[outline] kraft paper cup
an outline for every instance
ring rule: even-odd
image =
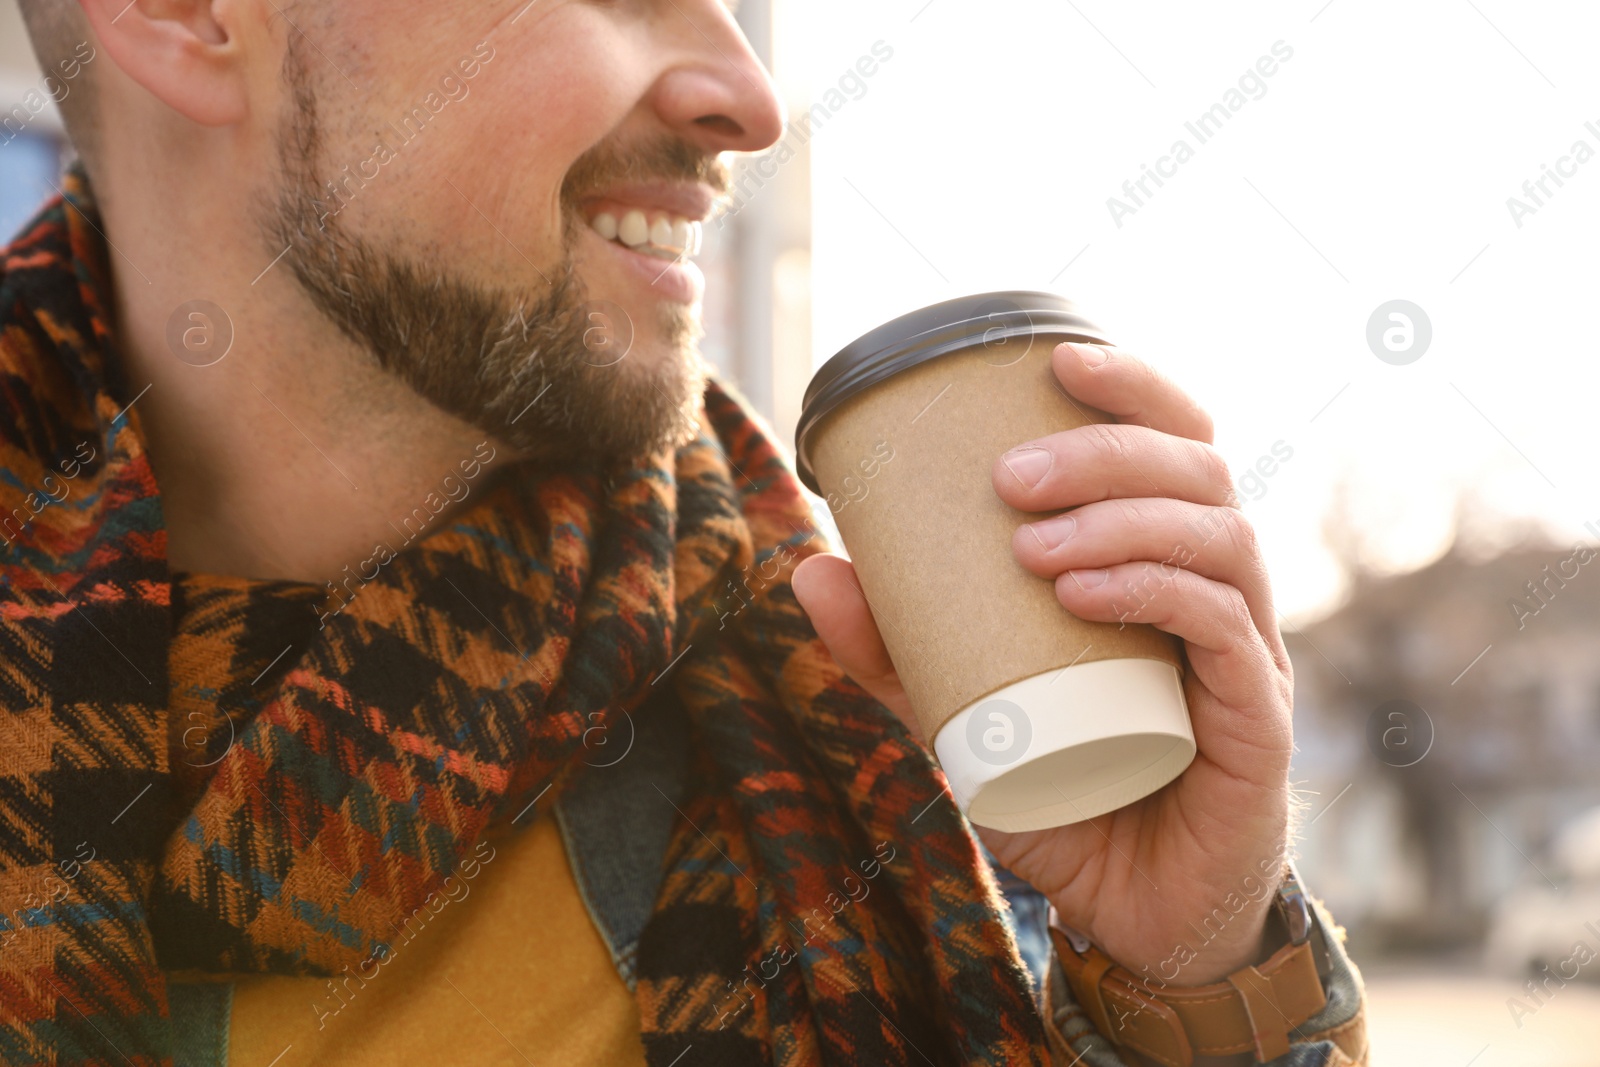
[[[1005,291],[947,301],[895,319],[856,340],[821,367],[807,389],[796,438],[797,469],[803,483],[826,500],[907,694],[961,810],[976,824],[1013,832],[1055,827],[1091,818],[1143,798],[1176,778],[1194,758],[1195,745],[1183,692],[1181,643],[1146,624],[1085,621],[1064,610],[1051,582],[1023,569],[1010,549],[1016,526],[1049,514],[1020,512],[998,499],[989,476],[995,458],[1020,443],[1112,417],[1067,396],[1051,369],[1051,352],[1062,341],[1110,342],[1066,300],[1048,293]]]

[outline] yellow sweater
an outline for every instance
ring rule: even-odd
[[[334,1064],[344,1067],[396,1067],[413,1064],[524,1067],[533,1063],[583,1067],[644,1067],[637,1009],[579,895],[554,819],[542,815],[524,828],[492,835],[477,856],[483,863],[466,896],[445,903],[412,942],[398,939],[393,955],[367,982],[352,973],[330,989],[329,979],[252,975],[235,978],[226,1062],[237,1067],[293,1067]]]

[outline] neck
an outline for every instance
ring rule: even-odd
[[[159,182],[127,182],[134,194],[100,202],[103,228],[112,242],[116,346],[135,406],[130,415],[143,436],[162,501],[171,567],[178,570],[338,584],[347,567],[355,572],[381,543],[397,550],[447,521],[466,501],[483,493],[489,470],[514,457],[510,447],[423,400],[323,318],[300,293],[284,260],[268,267],[278,250],[261,252],[246,204],[229,205],[215,215],[160,197],[141,198],[138,190],[179,188]],[[205,340],[206,322],[173,311],[199,297],[217,305],[225,317],[209,315],[216,338],[231,326],[232,345],[220,361],[201,367],[178,357],[185,329],[192,344]]]

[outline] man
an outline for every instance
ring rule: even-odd
[[[718,0],[448,0],[296,4],[283,0],[24,0],[31,36],[46,68],[76,55],[80,85],[62,103],[81,162],[5,254],[0,378],[4,460],[0,800],[0,1047],[8,1063],[1091,1063],[1366,1063],[1360,983],[1330,922],[1288,879],[1291,677],[1259,555],[1244,518],[1145,591],[1134,617],[1183,637],[1199,757],[1172,787],[1093,823],[1022,835],[983,833],[1015,911],[907,723],[910,709],[846,560],[824,553],[792,471],[742,401],[698,359],[699,230],[728,184],[723,153],[758,151],[781,136],[781,115],[768,78]],[[1070,540],[1060,515],[1019,529],[1015,551],[1080,616],[1116,619],[1126,583],[1147,577],[1195,509],[1237,503],[1203,411],[1130,354],[1082,346],[1053,354],[1064,387],[1122,420],[1112,431],[1062,433],[995,458],[995,492],[1028,512],[1079,507]],[[1047,902],[1057,917],[1048,938],[1028,917]]]

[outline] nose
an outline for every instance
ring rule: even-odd
[[[667,17],[677,22],[685,58],[664,73],[652,90],[652,105],[662,120],[678,134],[711,152],[755,152],[770,146],[783,135],[783,110],[771,79],[722,0],[708,0],[702,3],[674,3]]]

